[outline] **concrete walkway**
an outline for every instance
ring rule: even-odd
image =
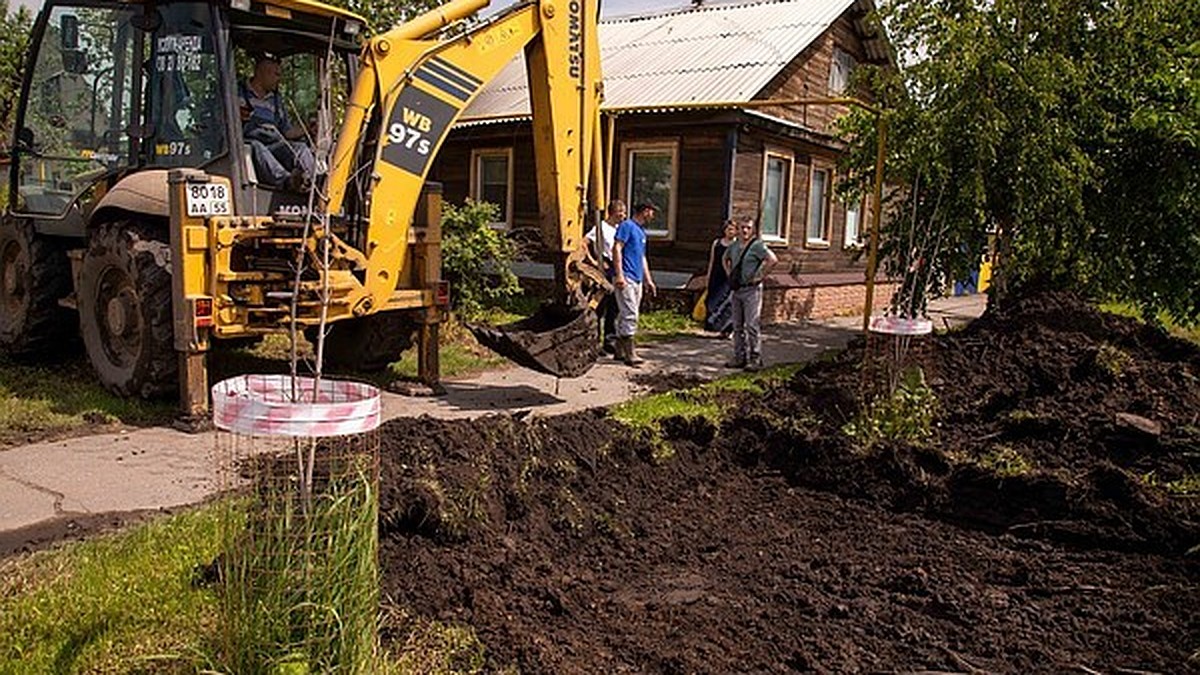
[[[189,435],[163,426],[28,445],[0,451],[0,533],[13,533],[54,522],[102,514],[168,508],[200,502],[219,488],[217,458],[227,452],[230,436],[214,432]],[[383,407],[386,418],[428,415],[440,418],[470,418],[488,414],[524,412],[551,415],[621,402],[646,391],[651,381],[708,381],[732,372],[721,367],[731,354],[730,341],[696,336],[648,345],[640,350],[648,362],[635,370],[605,359],[584,376],[568,381],[514,367],[445,382],[446,396],[420,399],[384,392]],[[861,316],[773,326],[764,329],[764,360],[767,365],[805,361],[829,349],[838,349],[861,330]],[[936,300],[929,313],[937,328],[964,323],[982,312],[986,299],[978,295]]]

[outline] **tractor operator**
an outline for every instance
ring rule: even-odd
[[[254,167],[261,181],[272,187],[307,192],[314,175],[315,161],[312,149],[304,140],[307,131],[301,126],[291,124],[278,89],[280,78],[280,59],[272,53],[256,54],[253,75],[239,85],[244,139],[251,145]]]

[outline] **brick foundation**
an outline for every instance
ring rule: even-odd
[[[827,318],[835,316],[862,315],[865,299],[865,284],[855,283],[831,285],[786,286],[769,286],[764,289],[762,320],[763,325],[799,320]],[[876,312],[887,303],[899,285],[895,283],[876,283],[872,302]]]

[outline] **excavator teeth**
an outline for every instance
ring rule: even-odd
[[[552,304],[544,304],[532,317],[502,326],[468,325],[472,333],[481,344],[504,357],[530,369],[559,377],[572,378],[582,376],[590,370],[599,356],[598,323],[594,311],[584,306]]]

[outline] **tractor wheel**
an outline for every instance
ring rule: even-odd
[[[404,312],[387,312],[359,318],[339,321],[329,325],[325,339],[324,356],[325,365],[334,370],[367,372],[383,370],[392,362],[398,360],[403,352],[414,344],[414,335],[418,327],[415,321]],[[317,343],[316,330],[310,329],[306,334],[315,351]]]
[[[68,356],[76,347],[77,323],[75,315],[69,310],[59,305],[59,300],[69,295],[71,288],[70,264],[64,248],[56,240],[36,234],[31,222],[19,220],[8,220],[0,226],[0,348],[14,358],[30,361],[43,361]]]
[[[176,355],[174,351],[170,253],[165,234],[147,225],[129,222],[104,224],[92,234],[81,270],[78,301],[82,336],[89,358],[103,385],[112,392],[124,396],[154,397],[175,392],[178,375]]]

